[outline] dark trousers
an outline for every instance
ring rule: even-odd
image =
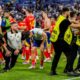
[[[73,69],[74,62],[77,56],[77,54],[78,46],[74,43],[73,42],[71,46],[70,44],[71,49],[70,47],[71,50],[69,56],[68,55],[69,59],[68,57],[69,60],[67,60],[67,64],[65,70],[72,71]]]
[[[5,56],[5,52],[4,54],[5,64],[5,69],[10,69],[14,67],[17,59],[18,57],[18,55],[15,55],[14,52],[15,50],[11,48],[8,46],[7,45],[8,50],[12,51],[11,52],[11,56]]]
[[[69,45],[64,41],[63,40],[59,40],[55,43],[52,43],[54,46],[55,53],[53,61],[52,60],[51,72],[54,72],[52,73],[56,72],[56,70],[60,57],[63,51],[65,55],[66,56],[67,62],[65,69],[65,70],[72,71],[73,69],[73,64],[76,57],[77,53],[75,55],[72,51],[74,47]],[[73,54],[72,55],[72,53],[73,53]]]
[[[76,69],[80,69],[80,46],[78,49],[79,58],[78,59],[78,63]]]
[[[80,54],[79,56],[78,63],[76,69],[80,69]]]

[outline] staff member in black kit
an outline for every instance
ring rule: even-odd
[[[68,19],[67,17],[70,15],[70,12],[68,8],[63,8],[62,13],[58,18],[56,22],[56,24],[51,35],[50,41],[51,39],[51,41],[54,46],[55,53],[54,58],[52,64],[51,71],[51,75],[57,75],[56,70],[60,57],[62,52],[64,52],[65,55],[67,59],[67,64],[65,68],[64,72],[68,72],[69,74],[69,72],[73,74],[75,76],[79,76],[79,74],[73,71],[73,64],[76,57],[76,56],[73,58],[72,53],[72,49],[73,49],[71,45],[72,40],[73,36],[72,32],[70,27],[74,27],[79,28],[80,26],[80,24],[76,24],[72,23],[71,25],[71,23]],[[72,61],[71,60],[71,59],[75,59]]]

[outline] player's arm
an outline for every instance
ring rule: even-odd
[[[76,24],[78,24],[80,22],[76,20],[69,19],[70,22]]]
[[[17,27],[21,30],[25,30],[26,28],[26,26],[19,27],[19,26]]]
[[[46,41],[47,41],[47,36],[45,32],[42,33],[43,40],[42,44],[43,43]]]
[[[70,27],[75,28],[80,28],[80,23],[77,24],[73,23],[70,25]]]

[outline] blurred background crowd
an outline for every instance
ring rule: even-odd
[[[79,5],[80,1],[80,0],[0,0],[0,5],[1,5],[6,9],[8,9],[15,18],[19,18],[24,17],[24,14],[22,10],[24,8],[31,8],[33,11],[34,15],[36,18],[37,19],[41,19],[40,16],[40,10],[44,9],[48,14],[49,17],[52,18],[50,17],[56,18],[57,17],[64,6],[71,8],[70,9],[75,11],[80,14],[80,3]]]

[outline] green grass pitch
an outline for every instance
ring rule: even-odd
[[[75,80],[80,80],[80,78],[77,78],[75,79],[75,77],[71,77],[66,75],[66,74],[63,73],[64,67],[65,69],[66,60],[64,55],[62,55],[59,62],[57,69],[57,71],[58,75],[56,76],[51,76],[49,75],[51,66],[51,63],[44,63],[44,69],[42,70],[39,69],[40,64],[39,66],[39,61],[37,62],[36,69],[30,70],[27,68],[31,65],[24,65],[22,64],[23,60],[21,60],[21,56],[19,56],[17,62],[15,66],[12,70],[9,71],[4,73],[0,73],[0,80]],[[75,66],[76,66],[77,61],[76,59],[74,67]],[[0,68],[1,70],[3,66],[0,65],[2,67]]]

